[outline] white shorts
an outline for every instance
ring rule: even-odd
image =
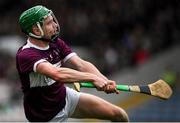
[[[70,116],[74,113],[76,107],[79,101],[80,95],[81,93],[74,90],[68,87],[66,87],[66,104],[64,108],[51,120],[49,121],[52,122],[66,122]]]

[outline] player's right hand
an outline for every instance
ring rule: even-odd
[[[94,78],[93,84],[95,85],[97,90],[100,91],[104,91],[104,90],[108,83],[107,81],[97,76],[98,77]]]
[[[107,94],[114,93],[119,94],[119,92],[116,88],[116,82],[111,80],[108,80],[108,83],[104,89],[104,90]]]

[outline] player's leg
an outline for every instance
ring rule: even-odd
[[[73,118],[95,118],[107,120],[116,121],[128,121],[128,116],[126,112],[121,108],[110,103],[96,96],[88,94],[82,93],[81,93],[79,101],[76,108],[74,112],[71,116]]]

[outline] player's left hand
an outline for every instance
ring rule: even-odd
[[[104,92],[108,93],[106,94],[113,93],[119,94],[120,92],[116,89],[116,85],[115,81],[109,80],[108,79],[108,83],[104,88]]]

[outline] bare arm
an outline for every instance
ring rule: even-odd
[[[67,63],[64,63],[65,66],[70,67],[76,70],[84,72],[88,72],[98,76],[99,77],[103,79],[107,82],[108,86],[105,86],[105,88],[99,89],[97,90],[103,90],[107,93],[109,93],[116,92],[118,95],[119,91],[117,91],[116,87],[116,83],[113,81],[106,78],[93,64],[84,60],[77,56],[74,56],[67,61],[65,62]],[[96,87],[98,87],[97,84]]]
[[[62,68],[64,67],[57,68],[53,66],[53,65],[48,62],[43,62],[38,64],[36,69],[38,73],[40,73],[45,75],[53,79],[54,80],[61,82],[68,83],[79,81],[90,81],[94,83],[98,88],[101,88],[105,86],[107,82],[99,77],[93,74],[86,72],[82,72],[67,68]]]
[[[100,77],[105,80],[108,80],[95,66],[91,63],[82,59],[78,56],[73,56],[72,58],[67,61],[64,65],[66,66],[82,72],[86,72],[94,74]]]

